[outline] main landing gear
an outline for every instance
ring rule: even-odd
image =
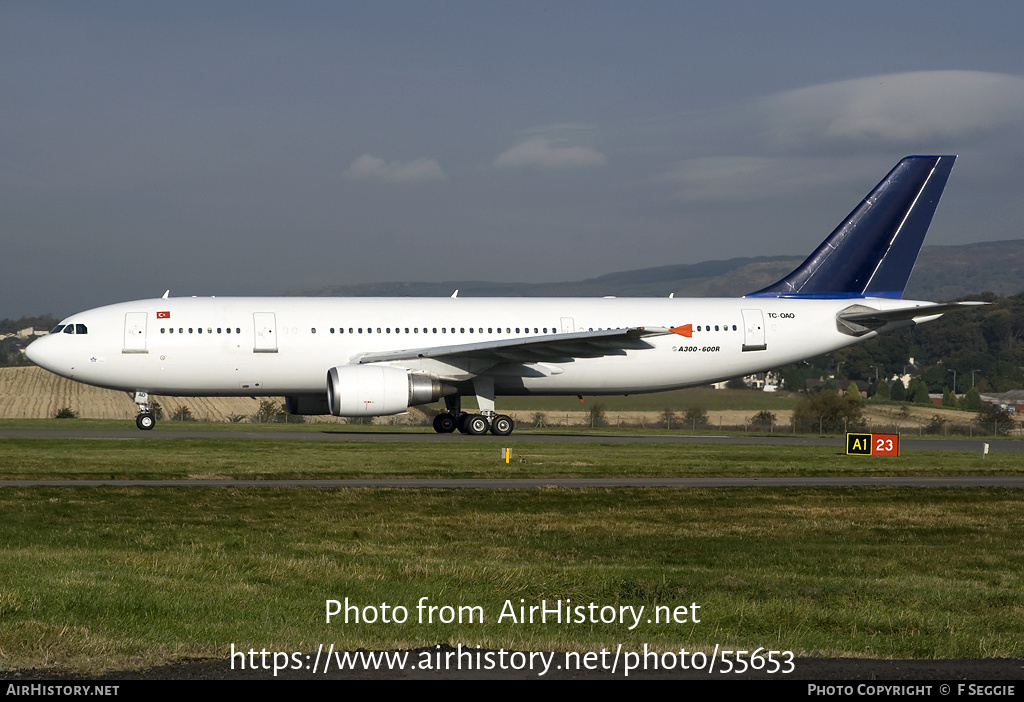
[[[433,423],[433,429],[438,433],[452,433],[457,430],[462,433],[470,435],[483,435],[489,432],[497,436],[507,436],[511,434],[514,428],[514,422],[510,416],[493,414],[489,416],[478,414],[461,413],[457,415],[446,412],[435,416]]]
[[[134,400],[139,407],[139,413],[136,419],[136,425],[141,430],[149,430],[153,429],[156,423],[156,419],[152,410],[152,406],[148,398],[148,393],[144,391],[138,391],[134,393]]]
[[[495,436],[507,436],[511,434],[514,428],[514,422],[510,417],[485,410],[483,414],[471,414],[461,411],[461,398],[455,396],[445,398],[448,411],[437,415],[433,421],[433,428],[438,433],[452,433],[457,430],[462,433],[476,436],[485,434],[489,431]]]

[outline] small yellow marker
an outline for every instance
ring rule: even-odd
[[[502,456],[506,464],[510,464],[510,448],[502,448]]]

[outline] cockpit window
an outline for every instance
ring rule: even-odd
[[[55,334],[59,333],[64,329],[65,325],[61,324],[62,325],[58,325],[49,333],[54,334]]]
[[[87,334],[87,329],[86,325],[82,324],[75,324],[75,334]]]
[[[75,325],[69,324],[64,327],[63,333],[68,334],[74,334],[74,326]]]

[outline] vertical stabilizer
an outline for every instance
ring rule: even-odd
[[[833,298],[870,296],[877,297],[902,298],[925,236],[955,160],[955,155],[938,156],[913,156],[902,159],[872,191],[800,266],[780,281],[747,296]]]

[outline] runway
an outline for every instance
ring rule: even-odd
[[[278,480],[210,479],[0,480],[0,487],[91,487],[114,486],[156,487],[291,488],[297,487],[329,489],[370,488],[529,490],[553,487],[567,489],[634,487],[638,488],[821,487],[880,487],[959,488],[986,487],[1024,488],[1024,476],[971,476],[913,477],[710,477],[676,478],[623,477],[607,478],[386,478]],[[158,443],[176,439],[215,438],[291,441],[431,443],[467,446],[485,442],[495,446],[515,446],[517,442],[597,444],[702,444],[784,446],[825,446],[845,451],[844,437],[767,436],[705,436],[660,434],[520,433],[512,437],[470,436],[458,434],[414,433],[398,431],[352,431],[333,427],[329,429],[296,431],[212,430],[167,428],[155,431],[139,431],[134,429],[42,428],[0,428],[0,439],[25,438],[48,439],[111,439]],[[1019,453],[1024,451],[1023,441],[922,438],[901,438],[901,454],[916,451],[976,452],[980,455],[986,442],[992,453]]]
[[[550,433],[517,432],[510,437],[472,436],[459,434],[415,433],[400,431],[369,431],[349,430],[332,425],[329,429],[300,431],[216,430],[162,428],[152,431],[140,431],[134,428],[115,429],[61,428],[0,428],[0,440],[8,438],[83,439],[124,439],[142,441],[158,441],[185,438],[218,438],[311,441],[372,442],[477,444],[483,442],[498,446],[513,445],[517,442],[605,444],[699,444],[789,446],[831,446],[845,451],[845,437],[815,437],[784,435],[699,435],[574,433],[570,432]],[[991,453],[1024,453],[1024,441],[1011,439],[977,438],[962,438],[952,439],[900,436],[901,451],[932,451],[981,452],[987,442]]]

